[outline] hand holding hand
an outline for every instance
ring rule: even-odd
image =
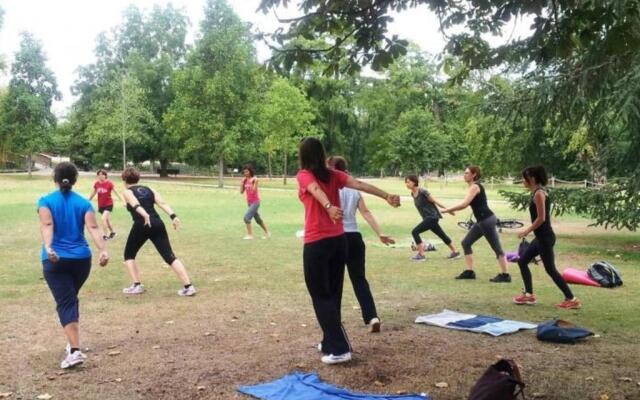
[[[400,205],[400,197],[399,195],[391,194],[389,195],[388,195],[386,201],[387,199],[388,204],[395,208],[399,207]]]

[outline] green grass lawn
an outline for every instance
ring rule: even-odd
[[[228,189],[187,185],[178,179],[163,179],[149,184],[162,193],[183,221],[183,230],[169,233],[175,253],[183,260],[200,292],[194,309],[176,297],[178,282],[149,243],[142,249],[139,260],[148,294],[134,300],[120,294],[121,289],[129,284],[122,262],[123,247],[131,224],[130,217],[118,201],[112,219],[120,237],[108,243],[112,262],[104,270],[96,266],[81,295],[82,308],[93,343],[100,342],[95,326],[100,325],[101,334],[108,335],[108,330],[126,330],[133,315],[140,317],[142,303],[158,305],[147,319],[156,314],[160,324],[174,315],[177,322],[187,314],[205,318],[215,308],[217,318],[227,321],[245,312],[254,314],[255,322],[269,321],[272,313],[288,313],[299,316],[313,331],[296,335],[312,341],[319,335],[304,283],[301,263],[302,243],[294,234],[303,227],[303,207],[297,198],[295,178],[284,188],[278,179],[263,182],[261,214],[273,233],[270,240],[243,241],[244,229],[242,218],[246,208],[243,196],[237,192],[238,180],[227,180]],[[593,330],[608,344],[637,350],[640,300],[636,294],[640,281],[637,265],[640,260],[640,239],[636,233],[588,227],[589,221],[575,216],[567,216],[553,220],[558,237],[556,249],[558,267],[572,266],[584,269],[593,262],[604,259],[619,267],[625,282],[624,287],[613,290],[572,285],[577,296],[583,300],[584,308],[579,311],[559,310],[553,306],[563,298],[541,267],[532,266],[535,290],[540,304],[534,307],[519,307],[511,304],[511,297],[518,294],[522,285],[518,265],[510,264],[514,283],[497,285],[488,281],[498,270],[494,256],[484,239],[475,244],[477,282],[462,282],[452,279],[465,267],[462,260],[446,261],[447,248],[428,233],[423,237],[438,247],[423,264],[409,261],[412,252],[407,247],[387,248],[379,247],[368,226],[361,226],[368,246],[367,273],[382,320],[392,326],[411,326],[416,315],[437,312],[445,308],[464,312],[497,315],[505,318],[539,322],[560,317]],[[49,178],[40,177],[0,176],[0,285],[0,322],[4,328],[0,333],[0,350],[16,359],[22,350],[16,340],[33,354],[24,370],[31,374],[46,374],[37,365],[44,362],[48,371],[54,370],[60,354],[51,344],[61,342],[53,301],[43,280],[39,258],[41,242],[35,204],[39,197],[55,188]],[[367,202],[385,231],[404,245],[411,243],[410,231],[420,220],[411,201],[406,201],[397,210],[378,199],[367,196]],[[466,193],[466,186],[461,182],[451,182],[446,185],[436,183],[429,186],[433,194],[447,204],[458,203]],[[5,362],[0,367],[0,392],[10,390],[32,395],[42,387],[35,384],[16,389],[10,381],[16,377]],[[488,190],[492,208],[499,217],[528,220],[528,216],[510,209],[493,188]],[[447,215],[442,222],[445,230],[458,244],[465,233],[455,222],[469,218],[470,211],[465,210],[453,217]],[[344,318],[358,324],[357,304],[347,280],[344,292]],[[408,192],[400,179],[371,180],[390,191],[407,196]],[[505,232],[501,234],[504,250],[516,250],[518,242],[515,232]],[[77,193],[89,195],[94,177],[82,176],[76,188]],[[129,398],[122,392],[107,392],[106,398]],[[459,398],[467,389],[439,398]],[[196,183],[215,185],[215,179],[204,179]],[[441,336],[449,331],[425,327]],[[29,347],[32,342],[42,343],[41,348]],[[571,382],[578,389],[581,382]],[[118,180],[116,188],[123,190]]]

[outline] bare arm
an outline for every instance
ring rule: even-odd
[[[366,205],[363,197],[361,196],[358,202],[358,209],[365,220],[380,239],[382,243],[387,244],[393,244],[396,242],[390,237],[382,233],[377,221],[374,216],[371,212]]]
[[[53,219],[51,212],[47,207],[40,207],[38,211],[40,223],[40,230],[45,250],[48,256],[49,261],[53,263],[57,262],[59,258],[55,252],[51,247],[52,242],[53,238],[53,232],[54,228]]]
[[[440,202],[434,197],[430,194],[429,195],[427,198],[427,200],[441,208],[444,209],[446,208],[446,206]]]
[[[176,216],[174,212],[167,202],[163,199],[159,193],[152,189],[151,189],[154,195],[155,203],[166,213],[171,217],[173,226],[176,230],[180,228],[181,223],[180,219]]]
[[[330,217],[334,222],[342,218],[343,213],[341,209],[331,203],[326,194],[318,184],[317,182],[312,182],[307,186],[306,191],[310,193],[327,211]],[[329,208],[325,207],[330,204]]]
[[[518,237],[524,237],[539,227],[545,222],[547,217],[545,207],[545,194],[539,189],[534,196],[534,202],[536,207],[537,213],[537,218],[533,221],[531,225],[519,233]]]
[[[129,204],[133,208],[134,208],[137,213],[143,217],[146,225],[151,226],[150,221],[150,216],[143,207],[141,207],[139,202],[130,189],[126,189],[123,194],[126,204]]]
[[[252,180],[252,188],[254,191],[257,190],[258,186],[258,179],[255,177],[253,177]]]
[[[112,190],[116,195],[119,199],[121,201],[126,205],[126,203],[124,199],[120,193],[115,189],[115,186]]]
[[[93,211],[90,211],[85,214],[85,224],[97,248],[100,253],[99,260],[99,265],[106,266],[109,260],[109,258],[106,247],[106,243],[104,239],[96,221],[95,214]]]
[[[387,201],[391,206],[396,207],[400,207],[400,199],[398,195],[393,195],[386,192],[380,189],[375,186],[361,181],[350,176],[349,176],[346,182],[345,186],[374,195],[383,199]]]
[[[446,208],[441,212],[445,213],[449,213],[464,209],[464,208],[468,207],[471,202],[480,191],[480,188],[475,184],[471,185],[467,194],[463,201],[459,204],[450,208]]]
[[[94,187],[93,191],[89,197],[89,200],[90,202],[97,193],[97,189]]]

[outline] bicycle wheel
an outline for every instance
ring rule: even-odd
[[[500,220],[497,225],[501,228],[512,229],[522,228],[524,225],[523,223],[517,220],[511,219],[507,220]]]
[[[470,230],[473,224],[469,221],[459,221],[457,224],[459,227],[464,229],[468,231],[469,230]]]

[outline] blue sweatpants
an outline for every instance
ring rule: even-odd
[[[80,289],[89,276],[91,268],[91,257],[82,259],[69,259],[61,258],[57,263],[52,263],[48,260],[42,261],[43,267],[43,275],[49,287],[56,302],[56,308],[61,324],[63,327],[70,323],[78,322],[79,318],[79,303],[78,294]]]

